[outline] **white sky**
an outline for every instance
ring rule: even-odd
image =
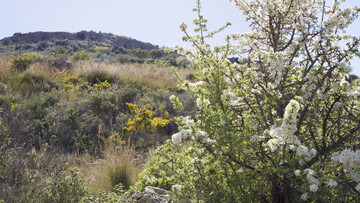
[[[184,21],[188,25],[191,31],[192,20],[197,16],[192,10],[195,5],[195,0],[88,0],[0,0],[0,39],[11,36],[17,32],[25,33],[39,31],[56,31],[77,32],[82,30],[111,33],[130,37],[142,41],[161,46],[174,46],[178,44],[189,48],[187,44],[181,41],[182,34],[177,25]],[[229,20],[233,25],[224,34],[213,40],[212,44],[222,44],[226,34],[237,32],[240,33],[249,31],[248,24],[245,20],[240,11],[236,8],[227,0],[203,0],[203,14],[205,18],[209,20],[208,28],[216,28],[226,24]],[[360,34],[360,19],[349,28],[349,33],[359,37]],[[360,75],[360,59],[357,59],[352,62],[353,66],[353,73]],[[356,3],[360,6],[360,0],[348,0],[347,5],[355,5]]]

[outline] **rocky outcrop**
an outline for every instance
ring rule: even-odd
[[[91,42],[102,43],[108,43],[112,46],[119,46],[123,47],[127,49],[133,49],[137,48],[149,50],[156,49],[160,47],[149,43],[142,42],[128,37],[114,35],[110,33],[103,33],[99,32],[99,33],[92,31],[82,31],[77,33],[59,32],[33,32],[22,34],[24,33],[15,33],[13,36],[4,38],[5,39],[0,40],[0,44],[7,46],[12,43],[17,44],[34,44],[51,41],[60,43],[61,41],[68,40],[74,40]]]
[[[168,203],[169,193],[168,191],[163,189],[151,186],[147,186],[145,189],[145,192],[139,192],[134,194],[133,196],[135,199],[137,203]]]

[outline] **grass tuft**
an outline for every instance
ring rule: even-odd
[[[96,193],[102,191],[113,191],[117,185],[121,184],[126,190],[130,188],[130,186],[134,184],[137,178],[137,175],[139,171],[137,160],[135,159],[136,155],[135,151],[128,145],[119,146],[110,141],[105,138],[102,138],[104,142],[102,152],[102,159],[95,160],[90,163],[86,163],[86,160],[82,165],[82,170],[85,174],[86,178],[86,183],[89,188],[90,192]]]

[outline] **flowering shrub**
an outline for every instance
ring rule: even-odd
[[[102,82],[94,84],[94,86],[95,90],[99,91],[108,89],[112,86],[111,85],[106,79],[104,82]]]
[[[350,59],[359,47],[359,39],[346,34],[342,31],[357,18],[359,7],[341,9],[340,1],[336,1],[330,6],[323,0],[231,0],[246,15],[251,24],[252,32],[227,36],[227,44],[212,48],[204,41],[226,27],[212,32],[207,31],[206,22],[200,12],[200,0],[194,10],[198,12],[199,18],[194,21],[198,35],[190,36],[184,23],[179,28],[185,33],[184,40],[190,42],[195,49],[189,52],[179,48],[180,53],[188,56],[199,71],[196,76],[199,82],[184,81],[182,85],[195,99],[198,111],[194,117],[178,117],[180,131],[172,136],[172,141],[158,149],[142,176],[141,185],[152,184],[173,189],[175,195],[181,199],[203,200],[213,202],[287,202],[308,201],[331,202],[360,200],[360,170],[359,159],[360,119],[359,110],[360,82],[356,81],[351,84],[347,81]],[[240,63],[231,63],[227,58],[231,55],[238,55]],[[170,98],[175,107],[182,107],[179,100],[174,95]],[[230,39],[236,43],[230,45]]]
[[[130,108],[131,113],[131,117],[128,121],[124,129],[130,132],[132,132],[130,135],[129,140],[130,142],[131,136],[131,135],[139,131],[143,130],[147,132],[154,133],[157,127],[164,127],[170,123],[170,120],[164,119],[160,117],[154,117],[155,111],[154,113],[151,109],[150,111],[150,105],[146,105],[140,108],[138,108],[136,104],[128,103],[125,104]],[[165,112],[165,116],[169,116],[167,112]]]
[[[19,71],[23,71],[27,69],[31,63],[32,64],[34,62],[34,58],[31,54],[27,53],[26,53],[21,56],[17,56],[11,59],[10,61],[11,63],[13,68]]]

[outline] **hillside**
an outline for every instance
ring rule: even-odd
[[[48,53],[56,47],[64,47],[69,53],[84,50],[94,53],[102,54],[113,54],[126,53],[126,50],[131,49],[139,49],[148,50],[159,49],[159,46],[139,41],[128,37],[120,36],[109,33],[105,33],[90,31],[82,31],[77,33],[61,32],[47,32],[17,33],[10,37],[0,40],[0,53],[4,55],[16,55],[25,52],[41,52]]]

